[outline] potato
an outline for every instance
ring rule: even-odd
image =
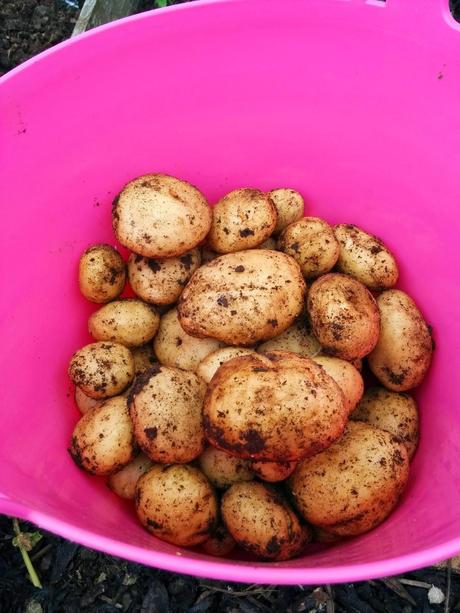
[[[252,482],[234,484],[223,496],[221,509],[223,519],[228,530],[237,543],[251,552],[265,559],[274,560],[286,560],[300,554],[310,539],[310,534],[308,528],[301,525],[296,515],[277,491],[271,487],[261,483]]]
[[[210,229],[212,213],[205,198],[197,188],[182,180],[163,174],[147,174],[133,180],[127,184],[113,202],[112,218],[114,232],[120,243],[132,251],[143,256],[153,258],[163,258],[180,256],[198,245],[205,237]]]
[[[355,278],[372,290],[379,291],[390,288],[397,283],[399,272],[395,258],[388,248],[376,237],[368,234],[353,224],[341,224],[334,227],[335,236],[340,246],[340,252],[337,264],[338,270]]]
[[[278,252],[260,249],[254,249],[220,257],[197,270],[184,290],[178,304],[179,320],[185,331],[194,336],[215,338],[227,344],[247,346],[276,336],[290,326],[302,310],[306,287],[299,268],[295,261],[290,257]]]
[[[197,469],[188,465],[171,465],[169,466],[155,466],[140,478],[137,484],[135,498],[136,510],[141,523],[158,538],[178,546],[190,547],[205,542],[213,534],[217,519],[218,506],[216,498],[211,486],[203,474]]]
[[[316,280],[310,288],[307,301],[307,306],[314,334],[326,352],[337,357],[350,361],[356,358],[361,358],[370,353],[377,343],[380,330],[380,321],[379,310],[373,297],[364,285],[352,278],[339,273],[329,273]]]
[[[127,465],[133,459],[135,446],[132,424],[129,416],[126,397],[118,396],[107,400],[101,405],[90,410],[80,418],[73,432],[71,442],[70,453],[77,466],[94,475],[109,475]]]
[[[128,275],[131,288],[141,299],[149,303],[161,305],[169,305],[175,303],[182,292],[184,287],[195,270],[200,266],[201,256],[199,249],[195,248],[181,256],[161,259],[146,258],[133,253],[128,260]]]
[[[163,365],[180,368],[186,370],[196,371],[199,365],[206,356],[223,347],[223,344],[214,338],[197,338],[188,334],[182,327],[179,321],[177,309],[174,308],[161,317],[158,333],[154,340],[154,350],[159,360]]]
[[[127,499],[133,499],[135,495],[136,484],[140,477],[151,469],[153,465],[153,463],[148,457],[141,453],[132,461],[123,468],[110,476],[107,482],[108,487],[116,494],[121,497]]]
[[[420,384],[428,371],[431,361],[433,349],[433,343],[429,329],[414,301],[405,293],[400,290],[387,290],[378,297],[377,302],[381,319],[381,330],[378,342],[368,358],[370,368],[379,381],[390,390],[402,392],[412,389]]]
[[[274,203],[276,208],[278,217],[274,232],[272,232],[276,235],[280,234],[288,225],[302,218],[304,211],[304,201],[300,193],[293,189],[281,188],[270,191],[268,194]]]
[[[327,447],[340,436],[344,428],[348,414],[343,393],[333,379],[321,368],[311,360],[289,352],[272,352],[262,355],[252,355],[233,358],[222,365],[209,384],[204,405],[204,420],[206,435],[212,445],[239,457],[278,462],[295,461],[316,453]]]
[[[341,389],[344,395],[349,413],[353,411],[363,395],[364,389],[364,384],[363,379],[360,373],[351,363],[341,359],[329,356],[317,356],[312,359],[318,364],[334,379]]]
[[[83,415],[89,410],[93,408],[101,405],[103,401],[102,399],[95,399],[88,396],[77,386],[75,386],[75,391],[74,396],[75,402],[78,408]]]
[[[129,349],[119,343],[105,342],[97,342],[85,346],[74,354],[69,365],[69,375],[71,379],[86,395],[96,399],[105,398],[119,394],[132,382],[134,375],[134,360]]]
[[[151,343],[134,348],[131,350],[133,357],[134,361],[134,365],[135,375],[141,374],[152,367],[157,361],[153,348],[152,344]]]
[[[239,481],[249,481],[253,479],[254,475],[251,469],[249,461],[244,459],[232,456],[221,450],[211,447],[207,447],[199,457],[198,460],[201,470],[213,485],[218,488],[226,488]]]
[[[277,221],[277,212],[274,204],[269,196],[256,189],[245,188],[234,190],[219,200],[213,209],[213,218],[207,241],[211,249],[219,253],[230,253],[252,248],[258,246],[270,237]]]
[[[410,460],[413,458],[418,442],[418,416],[416,400],[406,394],[389,391],[380,387],[372,387],[367,390],[357,407],[350,416],[350,419],[362,421],[391,433],[406,446]]]
[[[160,317],[153,307],[137,299],[125,299],[114,301],[102,307],[89,317],[88,328],[90,333],[97,341],[110,341],[122,344],[128,347],[138,347],[150,341],[156,333],[159,327]]]
[[[318,543],[331,545],[339,542],[343,540],[343,537],[330,533],[320,528],[312,526],[313,542]]]
[[[131,389],[128,400],[136,441],[147,456],[155,462],[164,463],[187,463],[200,455],[204,448],[205,440],[202,419],[202,410],[203,400],[206,389],[205,383],[193,373],[156,364],[149,370],[137,377]]]
[[[214,251],[211,250],[204,247],[202,247],[201,250],[201,264],[204,265],[220,256],[219,255],[219,254]]]
[[[305,278],[310,279],[315,278],[331,270],[334,266],[339,256],[339,245],[334,235],[333,229],[324,220],[314,217],[304,217],[286,227],[280,236],[278,242],[278,248],[295,259],[299,265]]]
[[[272,238],[270,237],[258,246],[259,249],[263,249],[276,250],[277,246],[276,241]]]
[[[349,422],[343,436],[326,450],[299,463],[289,482],[298,508],[308,522],[336,535],[349,536],[361,534],[373,528],[382,522],[394,508],[407,481],[409,472],[409,462],[406,448],[391,434],[361,422]]]
[[[268,462],[258,461],[251,463],[251,468],[257,477],[268,482],[276,482],[285,480],[292,474],[296,467],[297,463],[295,462]]]
[[[294,324],[279,335],[263,343],[256,350],[260,353],[280,350],[293,352],[305,357],[311,357],[316,355],[321,351],[321,346],[313,334],[309,322],[303,317],[299,317]]]
[[[84,297],[93,302],[98,303],[106,303],[118,297],[124,289],[126,278],[126,266],[124,261],[121,256],[115,248],[106,244],[97,244],[90,247],[84,252],[79,261],[79,282],[80,290]]]
[[[222,364],[230,359],[243,355],[249,355],[255,352],[254,350],[246,348],[234,347],[227,347],[217,350],[205,357],[203,361],[199,365],[196,372],[207,383],[209,383],[215,373]]]
[[[224,557],[228,556],[236,546],[236,542],[225,527],[220,523],[214,530],[211,537],[203,543],[202,547],[204,552],[213,556]]]

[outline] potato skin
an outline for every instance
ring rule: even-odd
[[[233,358],[221,366],[208,386],[204,406],[204,422],[206,435],[211,444],[238,457],[277,462],[295,461],[316,453],[327,447],[342,434],[347,418],[347,411],[343,394],[334,380],[321,368],[311,360],[289,352],[273,352],[262,355],[252,355]]]
[[[84,414],[93,408],[101,405],[104,399],[95,399],[88,396],[77,386],[75,386],[74,397],[75,403],[82,414]]]
[[[416,401],[407,394],[389,391],[381,387],[368,388],[359,404],[350,416],[352,420],[362,421],[375,427],[389,432],[405,445],[411,460],[418,445],[418,414]]]
[[[326,353],[350,361],[356,358],[361,358],[370,353],[377,343],[380,331],[380,319],[379,310],[374,299],[365,286],[351,277],[338,273],[329,273],[317,279],[310,287],[307,300],[307,306],[314,333]]]
[[[120,295],[124,288],[126,280],[126,265],[123,259],[116,249],[110,245],[106,244],[97,244],[89,247],[82,255],[79,262],[79,284],[80,290],[84,297],[92,302],[99,303],[106,303],[116,298]]]
[[[254,482],[236,483],[223,494],[221,509],[224,522],[232,537],[244,548],[267,560],[286,560],[300,554],[310,539],[310,534],[308,529],[300,523],[294,512],[287,503],[275,489],[265,484]]]
[[[210,231],[207,237],[207,241],[211,249],[219,253],[230,253],[252,248],[258,246],[270,237],[276,225],[277,215],[275,206],[268,194],[265,194],[257,189],[243,188],[234,190],[219,200],[213,209],[213,217]]]
[[[224,489],[237,482],[244,481],[251,481],[254,477],[249,461],[241,458],[236,457],[209,445],[198,458],[199,466],[203,473],[216,488]]]
[[[237,347],[223,347],[225,348],[218,349],[204,358],[199,364],[196,372],[206,383],[210,382],[215,373],[222,364],[232,358],[244,355],[250,355],[254,353],[253,349]]]
[[[275,337],[290,326],[301,312],[306,291],[305,283],[299,268],[294,260],[284,254],[269,250],[254,249],[222,256],[199,268],[194,274],[182,294],[178,304],[179,322],[186,332],[194,336],[215,338],[227,344],[246,346]]]
[[[80,418],[73,432],[70,449],[70,454],[78,467],[94,475],[108,475],[119,470],[129,463],[134,458],[135,445],[132,424],[129,416],[126,397],[118,396],[107,400],[101,405],[90,410]]]
[[[353,277],[372,290],[381,291],[392,287],[397,283],[399,272],[395,257],[380,239],[365,232],[357,226],[350,224],[339,224],[334,227],[335,236],[340,246],[340,252],[337,264],[337,270]]]
[[[147,344],[133,348],[131,350],[134,362],[135,375],[141,374],[152,367],[157,361],[153,348],[152,343]]]
[[[316,356],[312,359],[323,368],[337,383],[343,392],[346,401],[348,412],[351,413],[363,396],[364,390],[364,384],[363,379],[360,373],[351,363],[341,359],[329,356]]]
[[[424,378],[429,368],[432,359],[433,343],[429,329],[414,301],[405,293],[400,290],[386,290],[377,299],[381,320],[381,330],[379,339],[374,349],[368,358],[369,366],[376,377],[384,386],[393,391],[403,392],[418,386]]]
[[[316,355],[320,352],[321,348],[320,344],[313,334],[309,322],[303,317],[298,317],[294,324],[279,335],[259,345],[256,352],[261,353],[275,351],[287,351],[296,353],[304,357],[312,357]]]
[[[236,542],[225,527],[223,524],[219,524],[214,530],[210,538],[203,543],[202,547],[204,552],[210,555],[220,557],[226,557],[231,553],[236,546]]]
[[[269,192],[270,197],[274,203],[277,211],[277,222],[273,234],[276,236],[290,224],[298,220],[303,216],[304,208],[304,200],[300,193],[293,189],[285,188],[279,188]]]
[[[251,463],[251,468],[257,477],[266,482],[276,482],[283,481],[289,477],[295,470],[297,463],[295,462],[267,462],[257,461]]]
[[[300,462],[289,482],[298,509],[309,523],[324,529],[330,533],[342,536],[352,536],[366,532],[381,523],[394,508],[407,481],[409,472],[409,462],[406,447],[389,433],[358,421],[348,423],[344,435],[326,450],[312,457]]]
[[[203,543],[212,535],[217,522],[218,505],[216,497],[212,488],[205,476],[197,469],[188,465],[171,465],[169,466],[155,466],[140,478],[136,486],[135,503],[138,516],[143,525],[158,538],[178,546],[189,547]]]
[[[119,471],[112,474],[107,481],[107,485],[114,493],[123,498],[128,499],[133,499],[135,495],[135,491],[137,482],[140,477],[153,467],[153,463],[148,457],[141,453],[133,460]]]

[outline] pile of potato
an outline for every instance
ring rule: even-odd
[[[418,414],[415,400],[406,393],[420,384],[429,368],[433,347],[432,334],[412,298],[394,287],[398,279],[397,262],[384,243],[356,226],[343,223],[334,227],[317,217],[303,217],[304,201],[294,189],[279,189],[266,193],[256,189],[238,189],[226,195],[211,209],[202,194],[190,184],[165,174],[150,174],[129,182],[114,201],[112,216],[117,241],[132,251],[127,263],[113,246],[93,245],[80,257],[79,286],[86,299],[103,305],[90,316],[88,327],[95,341],[74,353],[68,372],[75,385],[75,402],[83,414],[73,431],[70,452],[77,465],[91,474],[108,476],[108,486],[121,497],[134,500],[137,515],[146,529],[161,539],[180,546],[201,546],[209,554],[227,556],[236,544],[266,560],[284,560],[300,554],[311,539],[326,542],[366,532],[382,522],[394,508],[408,479],[409,465],[418,443]],[[361,368],[370,369],[377,384],[365,389]],[[136,297],[120,298],[127,280]]]

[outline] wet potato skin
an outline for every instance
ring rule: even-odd
[[[110,245],[106,244],[97,244],[89,247],[82,255],[79,262],[79,285],[82,295],[91,302],[100,303],[105,303],[118,297],[124,289],[126,278],[126,265],[123,259],[116,249]]]

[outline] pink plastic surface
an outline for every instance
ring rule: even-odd
[[[153,566],[225,580],[292,584],[350,581],[397,573],[435,562],[460,552],[460,417],[458,389],[460,320],[459,300],[460,112],[460,28],[448,13],[447,0],[392,0],[387,2],[351,0],[226,0],[218,2],[200,2],[130,18],[58,46],[9,74],[0,81],[0,189],[2,237],[0,327],[1,350],[0,511],[26,519],[82,544]],[[232,188],[293,186],[305,195],[308,212],[335,222],[353,222],[383,237],[401,261],[401,287],[412,294],[435,329],[436,349],[433,368],[419,393],[422,437],[402,503],[390,519],[372,533],[286,563],[268,563],[222,560],[176,548],[153,538],[139,526],[130,507],[111,494],[99,479],[89,478],[75,467],[65,450],[78,415],[65,371],[70,357],[77,348],[90,340],[86,330],[87,315],[95,309],[79,295],[76,273],[79,255],[90,242],[111,241],[110,202],[124,183],[137,175],[158,170],[193,181],[213,201]]]

